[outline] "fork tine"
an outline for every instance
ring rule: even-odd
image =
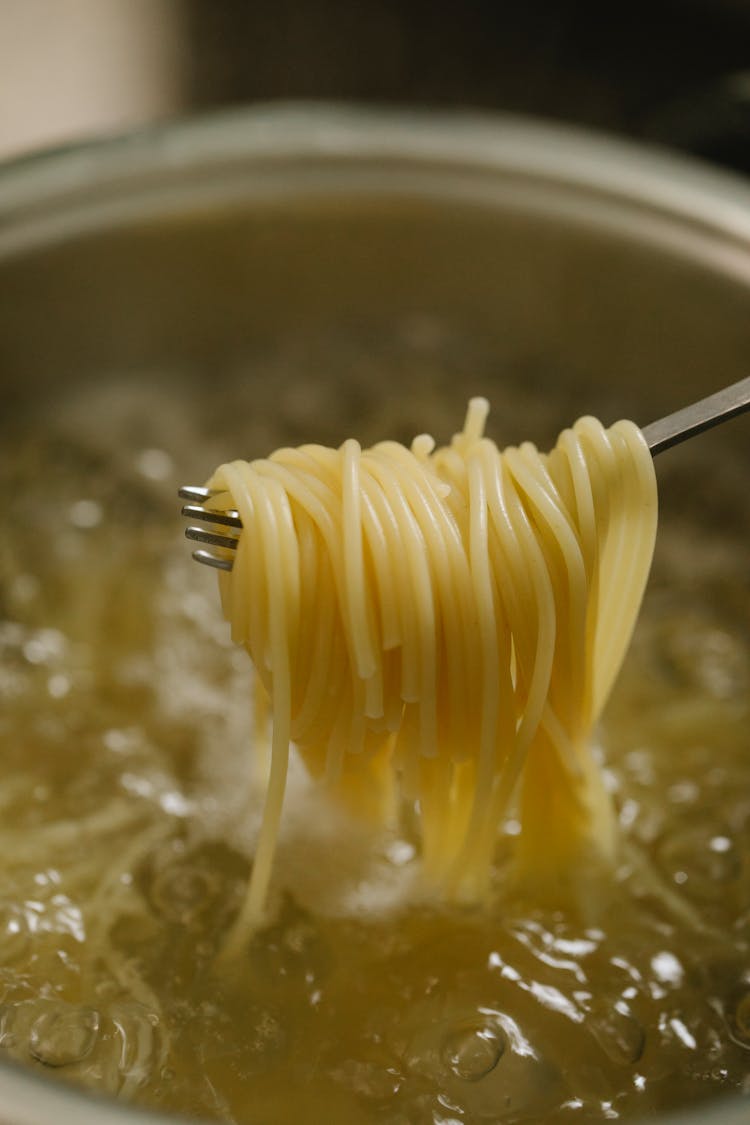
[[[182,507],[181,514],[190,518],[202,520],[206,522],[232,527],[241,530],[243,525],[238,513],[236,510],[232,509],[225,511],[213,511],[206,509],[199,505],[190,504]]]
[[[185,532],[186,538],[211,545],[234,550],[238,547],[239,539],[234,537],[225,536],[194,526],[189,526]]]
[[[234,509],[212,511],[204,505],[218,495],[227,495],[226,491],[196,486],[184,486],[179,488],[178,493],[181,498],[193,502],[183,506],[181,514],[211,525],[218,525],[237,532],[237,535],[222,535],[210,528],[189,526],[184,533],[188,539],[204,543],[224,551],[234,552],[238,548],[239,536],[243,526],[238,512]],[[232,571],[233,556],[202,549],[193,550],[192,556],[194,560],[208,566],[225,571]]]
[[[204,502],[217,494],[217,490],[195,486],[183,486],[178,489],[178,496],[183,499],[195,501],[200,503]]]
[[[192,553],[192,557],[196,561],[217,569],[228,571],[232,571],[233,561],[231,558],[224,558],[217,556],[206,550],[198,549]]]

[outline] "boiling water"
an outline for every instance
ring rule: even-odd
[[[90,401],[52,427],[47,444],[18,442],[2,468],[10,528],[2,544],[2,621],[0,625],[0,1049],[13,1059],[136,1102],[221,1120],[273,1125],[312,1120],[344,1125],[570,1122],[626,1117],[750,1087],[750,735],[750,601],[744,555],[729,543],[696,544],[676,525],[661,532],[659,564],[633,648],[601,733],[602,751],[622,826],[622,863],[582,908],[541,905],[503,892],[503,866],[518,826],[509,819],[499,846],[494,901],[482,911],[442,910],[421,898],[408,822],[400,835],[374,834],[347,822],[296,772],[292,778],[276,871],[272,923],[234,964],[217,967],[216,956],[244,892],[259,815],[262,771],[250,752],[251,698],[247,657],[232,648],[220,618],[214,576],[190,563],[175,513],[174,489],[190,476],[175,451],[194,448],[196,437],[186,420],[168,452],[157,444],[164,405],[155,390],[140,389],[136,401],[116,399],[119,434],[97,437]],[[205,449],[206,469],[235,449]]]

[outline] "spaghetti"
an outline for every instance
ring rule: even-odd
[[[655,477],[649,449],[636,425],[622,421],[607,429],[592,417],[581,418],[546,455],[529,443],[501,451],[483,434],[489,403],[472,398],[463,430],[443,449],[423,434],[408,447],[385,441],[365,451],[352,439],[336,450],[314,445],[279,450],[266,459],[225,464],[211,478],[212,508],[237,508],[244,525],[232,571],[220,575],[221,602],[235,641],[245,645],[272,703],[272,754],[264,814],[247,899],[237,927],[242,932],[263,922],[292,741],[313,777],[318,777],[359,815],[386,822],[405,798],[418,808],[424,876],[445,898],[477,901],[487,894],[498,827],[516,800],[520,826],[516,862],[528,877],[555,873],[589,850],[610,859],[615,845],[613,814],[591,748],[591,733],[616,677],[636,620],[652,557],[657,509]]]

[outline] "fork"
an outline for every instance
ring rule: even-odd
[[[642,432],[652,454],[655,455],[689,438],[750,409],[750,376],[711,395],[643,427]],[[204,548],[195,549],[192,556],[198,562],[220,570],[231,571],[233,563],[231,552],[236,550],[243,524],[236,509],[213,511],[205,506],[221,491],[203,487],[185,486],[178,489],[178,497],[192,502],[182,506],[181,515],[211,525],[208,529],[191,525],[186,528],[185,534],[188,539],[219,549],[222,553],[216,553]],[[213,529],[226,528],[227,534]]]

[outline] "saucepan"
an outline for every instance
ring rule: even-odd
[[[129,535],[180,534],[175,485],[202,481],[219,459],[308,440],[336,443],[352,432],[365,441],[429,431],[445,436],[445,418],[460,423],[469,394],[487,393],[502,441],[532,436],[542,446],[582,412],[646,423],[750,373],[750,190],[743,182],[667,153],[520,118],[311,105],[280,105],[239,110],[14,162],[0,170],[0,460],[26,434],[42,447],[49,433],[64,457],[77,436],[85,445],[95,474],[98,451],[140,450],[141,484],[126,508]],[[675,566],[683,583],[695,553],[710,553],[712,541],[750,544],[748,428],[738,421],[704,438],[690,462],[665,454],[659,469],[663,518],[697,529],[680,554],[656,559],[661,581]],[[3,1057],[0,1050],[0,1122],[4,1125],[134,1125],[168,1118],[85,1092]],[[732,1098],[660,1118],[665,1123],[746,1121],[746,1104]],[[54,532],[33,512],[47,485],[38,480],[23,505],[44,553]],[[99,519],[107,498],[74,512],[78,529]],[[14,495],[22,494],[33,460],[17,472]],[[54,697],[68,689],[60,678],[49,687]],[[137,406],[145,387],[149,410]]]

